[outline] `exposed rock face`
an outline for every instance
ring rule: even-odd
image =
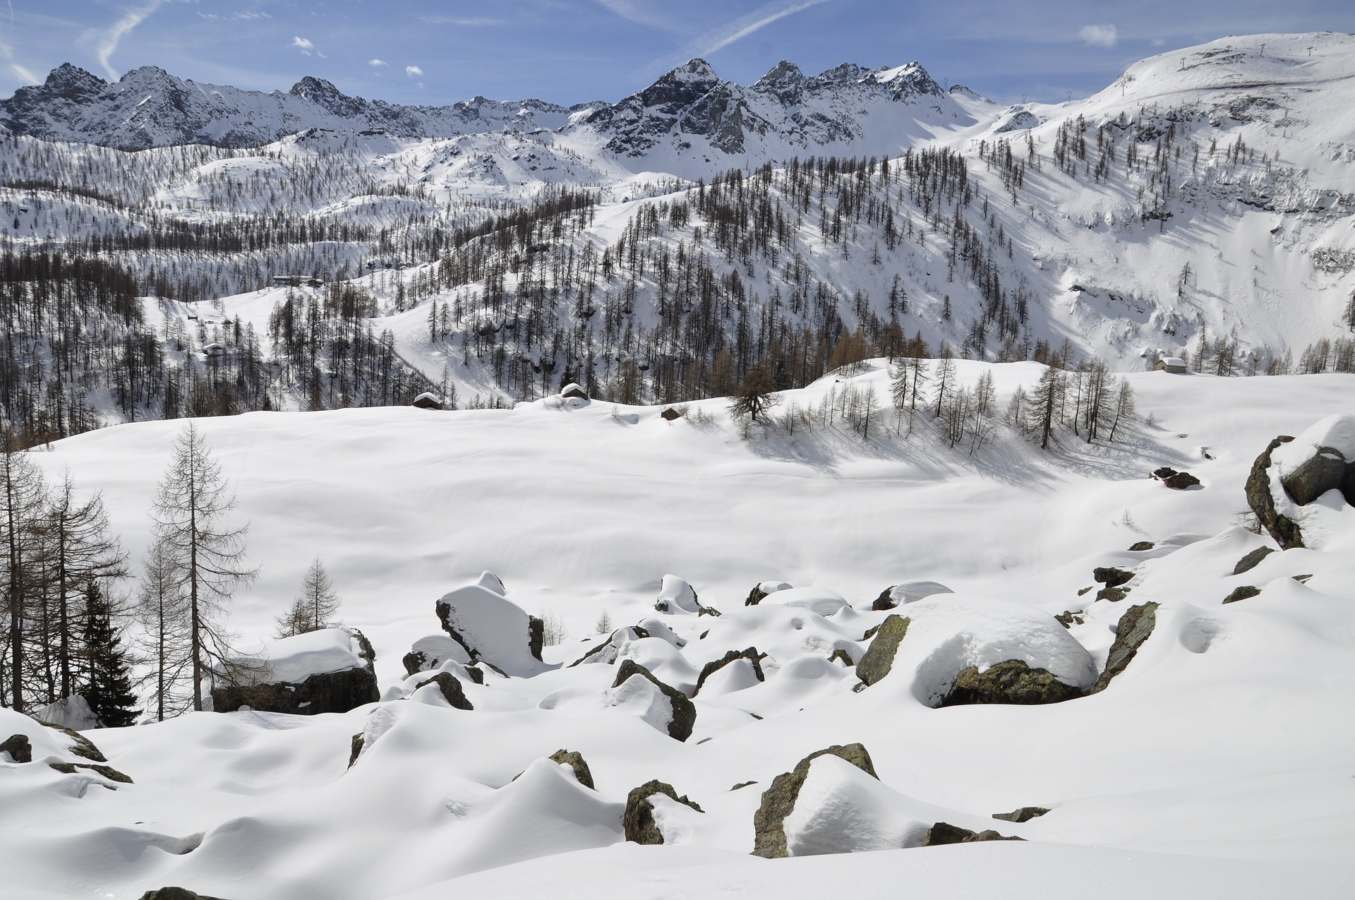
[[[1256,567],[1262,560],[1275,551],[1272,547],[1261,547],[1253,550],[1242,557],[1235,566],[1232,572],[1233,575],[1237,575],[1242,574]]]
[[[1080,688],[1060,682],[1051,672],[1042,668],[1033,668],[1021,660],[1007,660],[995,664],[982,671],[975,666],[969,666],[959,672],[939,707],[978,704],[1038,705],[1061,702],[1083,696]]]
[[[1156,623],[1155,616],[1158,604],[1153,601],[1129,607],[1121,617],[1117,625],[1115,638],[1109,651],[1106,666],[1089,693],[1096,693],[1104,690],[1115,677],[1125,670],[1143,644],[1153,632]]]
[[[623,816],[623,827],[625,840],[641,844],[655,845],[664,843],[664,837],[654,817],[654,808],[650,798],[657,794],[661,794],[700,813],[704,812],[700,806],[685,796],[679,795],[671,785],[657,780],[651,780],[629,792]]]
[[[246,707],[255,710],[270,712],[309,715],[325,713],[346,712],[357,707],[380,699],[377,681],[371,669],[363,667],[311,675],[299,684],[276,682],[253,684],[227,685],[212,689],[213,709],[218,712],[231,712]]]
[[[984,830],[979,832],[942,822],[937,822],[927,833],[922,846],[937,846],[951,844],[968,843],[999,840],[1003,841],[1012,840],[1019,841],[1024,839],[1012,836],[1005,836],[993,830]]]
[[[1113,588],[1125,584],[1134,578],[1134,572],[1113,567],[1098,567],[1093,570],[1093,580],[1108,587]]]
[[[867,686],[875,684],[889,674],[899,646],[905,637],[911,620],[897,615],[889,615],[879,627],[867,650],[857,665],[857,677]]]
[[[473,705],[466,697],[459,681],[450,672],[439,672],[433,677],[417,684],[415,689],[417,690],[429,684],[436,684],[447,703],[454,708],[464,710],[473,710]]]
[[[220,900],[222,899],[199,894],[180,887],[170,886],[146,892],[141,896],[140,900]]]
[[[32,747],[29,738],[23,734],[15,734],[0,743],[0,753],[7,753],[15,763],[23,764],[32,762]]]
[[[1260,589],[1251,585],[1243,585],[1237,587],[1226,596],[1221,603],[1227,604],[1251,598],[1257,596],[1261,593]]]
[[[835,745],[812,753],[800,761],[792,771],[778,775],[762,795],[760,805],[754,817],[755,843],[753,854],[765,858],[783,858],[789,855],[783,821],[794,809],[800,790],[808,776],[811,762],[817,757],[829,754],[837,756],[873,777],[878,778],[868,751],[860,742],[846,745]]]
[[[1282,476],[1281,483],[1285,491],[1298,505],[1306,505],[1330,490],[1341,490],[1346,480],[1348,463],[1340,451],[1329,447],[1321,447],[1308,459]]]
[[[745,659],[750,662],[758,682],[766,681],[760,663],[761,656],[755,647],[748,647],[741,651],[730,650],[719,659],[706,663],[700,672],[693,696],[699,694],[702,686],[709,677],[727,665],[741,659]]]
[[[622,660],[612,687],[619,687],[632,677],[642,677],[659,689],[670,702],[672,709],[672,717],[667,726],[667,733],[676,740],[685,741],[692,733],[696,717],[696,708],[683,693],[657,679],[648,669],[632,660]]]
[[[1245,485],[1245,494],[1249,505],[1261,524],[1283,550],[1304,546],[1302,535],[1298,524],[1277,510],[1272,496],[1269,470],[1272,453],[1280,446],[1293,440],[1293,436],[1279,436],[1272,441],[1253,463]]]
[[[591,789],[596,789],[589,767],[580,752],[563,749],[559,749],[548,758],[557,764],[570,767],[577,781],[582,785]]]
[[[1023,823],[1037,817],[1042,816],[1049,812],[1049,808],[1030,806],[1028,807],[1022,807],[1007,813],[1003,813],[993,814],[992,818],[1007,821],[1018,823]]]

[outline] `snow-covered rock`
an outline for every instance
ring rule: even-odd
[[[309,715],[347,711],[379,699],[373,655],[364,637],[354,629],[333,627],[267,642],[260,652],[238,656],[231,660],[212,691],[213,709],[217,712],[231,712],[243,708],[265,711]]]
[[[541,655],[544,633],[544,621],[527,613],[507,599],[502,581],[493,573],[485,572],[475,582],[447,593],[436,602],[435,610],[445,632],[463,648],[470,661],[483,661],[511,676],[533,675],[543,670]]]

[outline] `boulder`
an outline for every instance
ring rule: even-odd
[[[1307,505],[1331,490],[1341,493],[1347,503],[1355,506],[1355,414],[1338,414],[1325,417],[1306,429],[1288,446],[1277,451],[1272,458],[1279,467],[1280,483],[1285,493],[1298,505]]]
[[[444,403],[442,399],[432,392],[423,392],[416,397],[411,404],[414,408],[430,410],[444,410]]]
[[[677,614],[685,613],[698,614],[704,609],[694,588],[685,580],[675,575],[665,574],[662,579],[661,591],[654,605],[655,610],[662,613]]]
[[[1249,505],[1261,525],[1283,550],[1304,546],[1301,530],[1298,524],[1277,509],[1271,487],[1270,469],[1274,452],[1283,445],[1293,441],[1294,437],[1282,435],[1272,440],[1265,450],[1254,461],[1245,484],[1245,494]]]
[[[24,764],[32,762],[32,746],[27,734],[15,734],[0,743],[0,754],[8,754],[14,763]]]
[[[1081,625],[1085,623],[1085,616],[1083,612],[1067,610],[1055,616],[1055,618],[1064,628],[1071,629],[1073,624]]]
[[[818,757],[829,754],[839,757],[874,778],[878,778],[868,751],[860,742],[846,745],[836,745],[811,753],[800,761],[793,770],[776,776],[767,790],[762,795],[760,805],[754,816],[755,846],[752,854],[765,858],[786,858],[789,854],[783,820],[793,811],[802,786],[808,776],[811,762]]]
[[[1165,487],[1176,490],[1186,490],[1197,486],[1201,484],[1200,480],[1188,472],[1181,471],[1162,479],[1162,483]]]
[[[1177,470],[1171,467],[1164,466],[1156,469],[1152,472],[1152,477],[1159,480],[1168,478],[1177,474]]]
[[[481,685],[485,685],[485,676],[483,671],[477,665],[473,664],[465,667],[465,673],[474,684]]]
[[[1268,547],[1260,547],[1251,551],[1242,557],[1235,566],[1232,572],[1233,575],[1240,575],[1254,568],[1266,557],[1276,551],[1272,548]]]
[[[890,673],[896,653],[901,643],[906,636],[911,620],[891,613],[879,626],[869,646],[856,667],[858,677],[863,684],[868,686],[877,683]]]
[[[779,581],[764,581],[754,585],[745,601],[745,606],[754,606],[759,604],[764,598],[777,591],[789,589],[793,586],[788,583]]]
[[[379,692],[373,666],[374,658],[370,643],[355,629],[330,628],[270,641],[259,656],[236,657],[228,664],[224,682],[212,690],[213,709],[218,712],[230,712],[245,708],[269,712],[310,715],[348,711],[364,704],[379,701]]]
[[[1108,587],[1113,588],[1125,584],[1134,578],[1134,572],[1114,567],[1098,567],[1093,570],[1093,580]]]
[[[528,614],[508,599],[502,583],[493,573],[484,572],[478,580],[448,593],[436,602],[435,610],[444,632],[464,650],[470,662],[486,662],[509,675],[519,677],[535,675],[543,669],[541,656],[544,642],[544,621]]]
[[[108,780],[125,784],[133,783],[131,778],[118,770],[107,765],[94,763],[79,763],[53,762],[48,764],[52,769],[65,774],[75,774],[81,769],[92,771]]]
[[[980,704],[1038,705],[1061,702],[1083,696],[1081,688],[1061,682],[1054,674],[1043,668],[1031,667],[1023,660],[1012,659],[997,663],[982,670],[975,666],[968,666],[959,672],[949,690],[939,703],[939,707]]]
[[[423,637],[416,641],[402,659],[402,664],[408,677],[423,671],[439,669],[444,662],[451,660],[466,666],[471,660],[463,645],[444,634],[435,634]]]
[[[1155,546],[1154,542],[1148,541],[1139,541],[1131,545],[1128,549],[1132,552],[1140,552],[1152,550]]]
[[[612,686],[614,690],[621,687],[632,678],[641,678],[649,682],[662,693],[671,706],[671,715],[666,726],[667,734],[679,741],[685,741],[692,733],[696,716],[696,708],[685,694],[662,682],[647,669],[632,660],[628,659],[622,661]]]
[[[660,414],[660,417],[667,421],[674,421],[684,415],[684,411],[675,407],[670,406],[663,409]]]
[[[761,656],[755,647],[748,647],[741,651],[733,650],[727,652],[719,659],[710,661],[704,665],[700,673],[692,697],[698,695],[703,685],[710,676],[726,666],[739,660],[745,660],[751,664],[752,671],[758,682],[764,682],[765,678],[760,664]]]
[[[1023,838],[1011,836],[1005,836],[993,830],[974,831],[942,822],[937,822],[927,833],[921,846],[936,846],[952,844],[992,841],[1024,840]]]
[[[1127,596],[1131,589],[1127,587],[1106,587],[1097,592],[1095,599],[1111,602],[1120,602]]]
[[[473,709],[473,705],[466,697],[459,681],[451,673],[443,671],[430,678],[420,682],[415,687],[415,691],[429,684],[436,684],[446,702],[454,708],[468,711]]]
[[[892,585],[882,591],[873,602],[871,607],[873,611],[882,611],[895,608],[900,605],[911,603],[939,594],[953,593],[952,589],[941,583],[932,581],[916,581]]]
[[[829,657],[829,662],[840,662],[846,667],[853,667],[855,664],[850,655],[844,648],[836,648]]]
[[[222,899],[199,894],[180,887],[171,886],[145,892],[139,900],[220,900]]]
[[[78,732],[62,725],[40,720],[40,724],[63,734],[73,742],[68,751],[79,757],[97,763],[106,763],[108,760],[91,740]]]
[[[1104,690],[1117,675],[1124,671],[1155,628],[1158,603],[1148,602],[1128,608],[1117,623],[1115,638],[1109,650],[1105,668],[1089,693],[1096,693]]]
[[[629,792],[623,815],[623,828],[625,840],[641,844],[656,845],[664,843],[664,836],[654,814],[655,809],[653,799],[657,795],[662,795],[699,813],[705,812],[700,806],[685,796],[679,795],[671,785],[657,780],[651,780]]]
[[[563,749],[559,749],[548,758],[559,765],[566,766],[571,769],[577,781],[582,785],[591,789],[596,789],[589,767],[580,752]]]
[[[1315,454],[1281,477],[1281,482],[1287,494],[1299,505],[1307,505],[1331,489],[1340,491],[1346,478],[1347,462],[1339,452],[1329,448],[1319,448]]]
[[[591,648],[568,666],[572,668],[582,664],[614,664],[622,648],[633,640],[651,637],[646,629],[636,626],[615,629],[608,638]]]
[[[1227,604],[1251,598],[1257,596],[1261,593],[1260,589],[1251,585],[1243,585],[1237,587],[1232,591],[1223,599],[1222,603]]]
[[[1030,820],[1044,815],[1051,810],[1048,808],[1033,806],[1019,808],[1007,813],[992,814],[992,818],[1016,823],[1023,823]]]

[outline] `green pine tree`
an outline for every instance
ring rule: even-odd
[[[112,626],[110,606],[96,583],[90,582],[85,589],[87,609],[85,639],[89,670],[85,697],[100,724],[105,727],[121,727],[134,724],[139,712],[127,670],[126,653],[122,647],[119,631]]]

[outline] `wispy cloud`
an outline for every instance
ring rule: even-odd
[[[372,58],[367,61],[369,66],[374,68],[387,67],[387,62],[379,58]]]
[[[242,10],[230,13],[197,12],[197,14],[201,19],[214,22],[233,21],[255,21],[271,19],[272,15],[264,10]]]
[[[111,64],[111,58],[118,48],[121,41],[146,19],[157,11],[162,6],[162,0],[151,0],[143,5],[129,9],[105,31],[98,34],[96,46],[96,56],[108,77],[115,80],[120,74]]]
[[[507,20],[502,18],[478,16],[465,16],[430,15],[417,17],[419,21],[425,24],[458,26],[471,28],[476,27],[493,27],[507,24]]]
[[[697,37],[689,46],[693,56],[709,56],[741,40],[778,21],[824,3],[829,0],[779,0],[764,5],[745,15],[723,24]]]
[[[299,50],[305,55],[312,55],[315,51],[315,44],[309,39],[302,36],[293,36],[291,46]]]
[[[620,18],[633,23],[645,26],[670,30],[674,28],[674,23],[656,10],[654,4],[645,0],[596,0],[597,4]]]
[[[405,65],[405,71],[406,75],[411,78],[418,78],[423,77],[424,73],[421,67],[417,65]]]
[[[18,79],[26,84],[35,84],[43,80],[16,59],[13,47],[4,41],[0,41],[0,59]]]
[[[1117,27],[1113,24],[1091,24],[1083,26],[1079,31],[1077,36],[1084,44],[1091,47],[1112,48],[1117,45],[1119,36]]]

